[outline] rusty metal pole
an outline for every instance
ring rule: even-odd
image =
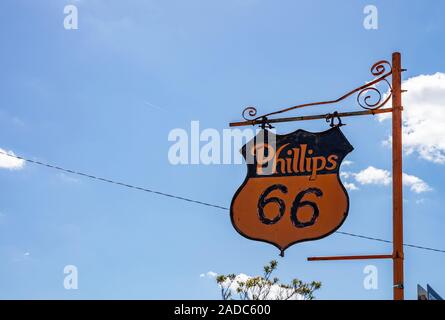
[[[399,52],[395,52],[392,56],[392,146],[392,157],[393,209],[393,286],[394,284],[393,294],[394,300],[404,300],[404,264],[403,241],[403,211],[402,176],[402,101],[401,96],[402,92],[401,85],[401,56]]]

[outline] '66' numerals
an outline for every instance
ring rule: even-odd
[[[298,193],[293,202],[290,211],[290,219],[294,226],[298,228],[304,228],[313,225],[319,216],[319,209],[316,203],[307,200],[301,201],[306,194],[314,194],[320,198],[323,194],[321,190],[317,188],[308,188]],[[266,189],[261,195],[258,202],[258,212],[260,221],[265,224],[272,225],[280,221],[284,214],[286,207],[283,199],[276,197],[267,198],[270,193],[276,190],[278,190],[285,194],[289,193],[286,186],[279,184],[274,184]],[[312,207],[312,215],[310,220],[303,222],[298,217],[299,208],[307,206]],[[278,213],[272,218],[266,217],[264,210],[267,205],[273,203],[278,204]]]

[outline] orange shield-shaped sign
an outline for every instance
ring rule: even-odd
[[[316,133],[300,130],[284,135],[277,135],[267,130],[263,130],[244,146],[241,151],[248,167],[246,179],[233,197],[231,205],[231,220],[236,230],[242,235],[250,239],[271,243],[280,249],[282,256],[285,249],[298,242],[320,239],[329,235],[341,226],[348,214],[349,200],[346,190],[340,180],[339,169],[343,158],[354,149],[338,127],[334,127],[327,131]]]

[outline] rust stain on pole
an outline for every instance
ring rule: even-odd
[[[401,77],[401,57],[400,53],[396,52],[392,54],[392,143],[392,150],[393,208],[393,270],[394,300],[404,300],[404,264],[403,241],[403,208],[402,173],[402,120]]]

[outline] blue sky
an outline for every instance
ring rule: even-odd
[[[369,67],[379,59],[389,59],[393,50],[402,52],[404,79],[413,78],[406,129],[413,129],[404,159],[404,171],[428,186],[421,192],[413,191],[414,182],[404,188],[405,242],[443,249],[445,166],[440,156],[445,151],[440,104],[445,99],[444,78],[436,73],[445,71],[443,33],[445,4],[435,1],[282,1],[278,4],[271,1],[118,1],[114,0],[42,1],[7,0],[0,3],[0,71],[0,148],[25,157],[165,192],[226,206],[245,177],[245,165],[171,165],[167,156],[171,143],[166,139],[173,128],[189,130],[191,121],[199,119],[201,128],[225,129],[230,121],[239,120],[244,106],[254,105],[263,113],[304,102],[331,99],[371,79]],[[321,299],[390,299],[392,295],[392,269],[390,261],[307,262],[305,257],[317,255],[391,254],[391,245],[335,234],[322,240],[295,245],[286,251],[286,258],[280,258],[275,247],[243,238],[233,229],[227,212],[70,175],[29,164],[12,170],[6,163],[0,172],[0,298],[31,298],[218,299],[219,291],[212,278],[199,276],[205,272],[259,274],[262,265],[272,259],[279,260],[278,276],[287,282],[294,278],[323,281],[323,288],[315,295]],[[391,188],[385,181],[385,171],[391,169],[391,151],[384,143],[390,133],[390,122],[366,117],[347,120],[343,131],[355,149],[346,159],[354,162],[343,169],[359,190],[350,190],[351,207],[348,218],[340,230],[391,240]],[[406,298],[416,298],[416,285],[429,283],[440,293],[445,294],[445,279],[442,273],[445,255],[406,247]],[[79,30],[65,30],[63,9],[66,4],[76,4],[79,15]],[[277,130],[282,134],[300,128],[317,132],[328,128],[324,121],[280,125]],[[79,273],[79,290],[65,290],[63,269],[67,265],[76,265]],[[365,30],[363,8],[373,3],[378,9],[378,30]],[[370,263],[378,268],[378,290],[365,290],[363,269]],[[370,180],[358,174],[371,166],[379,170]],[[342,107],[354,108],[354,98]]]

